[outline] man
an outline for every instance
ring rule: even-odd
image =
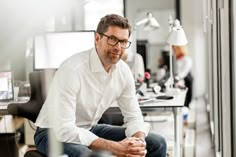
[[[48,153],[48,147],[47,128],[53,128],[57,140],[63,143],[64,153],[71,157],[80,157],[85,155],[94,150],[104,150],[110,152],[117,157],[130,156],[144,157],[145,155],[155,157],[165,157],[166,153],[166,144],[164,139],[157,135],[149,133],[147,129],[145,129],[142,115],[135,94],[135,89],[134,80],[131,72],[126,63],[119,59],[131,43],[128,41],[131,31],[131,29],[127,19],[115,14],[111,14],[102,18],[98,25],[95,37],[95,48],[87,51],[76,54],[65,61],[59,68],[55,75],[49,90],[47,98],[40,112],[36,122],[37,130],[35,134],[35,142],[38,150],[44,153]],[[117,101],[123,115],[126,127],[113,126],[102,124],[97,124],[105,110],[109,108],[114,101]],[[53,113],[51,121],[49,113]]]

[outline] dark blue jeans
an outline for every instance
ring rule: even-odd
[[[111,140],[116,141],[120,141],[126,138],[125,133],[125,129],[124,127],[108,125],[104,124],[98,124],[90,130],[92,132],[98,136],[102,138]],[[166,142],[164,138],[159,135],[153,133],[149,133],[145,140],[146,140],[147,146],[146,145],[147,151],[147,157],[166,157]],[[63,143],[64,153],[65,154],[66,154],[70,157],[80,157],[85,156],[90,153],[91,153],[91,150],[87,147],[82,145],[70,143]],[[34,137],[36,146],[39,151],[45,154],[48,154],[48,129],[37,128],[36,132]]]

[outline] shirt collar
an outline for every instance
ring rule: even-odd
[[[90,63],[91,71],[94,72],[106,72],[99,57],[97,52],[95,48],[94,47],[91,51],[90,55],[90,59],[88,60],[90,60],[89,65]],[[116,68],[116,67],[115,63],[111,68],[109,72],[113,72]]]

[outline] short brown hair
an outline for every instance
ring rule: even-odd
[[[107,15],[102,18],[101,19],[97,27],[97,30],[95,30],[99,33],[104,33],[108,30],[109,26],[117,26],[123,29],[128,29],[129,33],[129,37],[131,34],[131,27],[129,23],[127,18],[121,16],[116,14],[109,14]]]

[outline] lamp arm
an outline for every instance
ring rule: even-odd
[[[144,19],[139,21],[135,23],[135,26],[138,26],[143,24],[149,21],[148,20],[147,18]]]

